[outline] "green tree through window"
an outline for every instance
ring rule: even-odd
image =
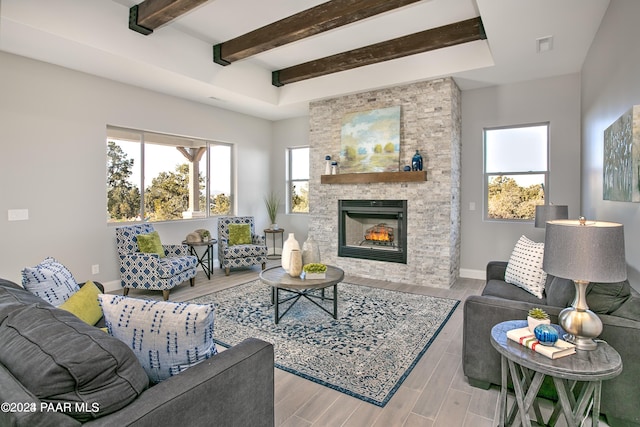
[[[232,145],[217,143],[191,138],[111,127],[107,127],[107,210],[109,222],[136,221],[165,221],[233,214],[231,187]]]
[[[535,216],[535,205],[545,204],[545,188],[548,192],[548,161],[549,127],[548,123],[531,125],[484,129],[485,175],[485,192],[486,202],[485,218],[499,220],[533,220]]]
[[[134,159],[128,159],[122,148],[113,141],[108,141],[108,148],[107,155],[108,159],[107,174],[107,207],[109,215],[112,219],[119,220],[126,220],[134,218],[140,214],[140,192],[139,188],[128,181],[133,173]]]
[[[287,193],[289,198],[288,207],[290,213],[309,213],[309,147],[296,147],[287,149],[287,169],[288,191]]]

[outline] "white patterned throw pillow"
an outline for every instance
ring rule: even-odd
[[[48,257],[39,264],[33,267],[28,267],[22,270],[22,284],[25,289],[53,305],[57,307],[61,305],[72,295],[80,289],[78,284],[68,269],[54,258]]]
[[[509,259],[505,274],[505,282],[513,284],[525,290],[539,298],[543,298],[543,295],[547,273],[542,269],[544,253],[544,243],[538,243],[532,241],[523,235],[516,244]]]
[[[148,300],[112,295],[102,294],[98,296],[103,310],[106,325],[109,333],[131,347],[152,382],[159,382],[177,374],[217,353],[213,338],[214,306],[210,304],[193,304]]]

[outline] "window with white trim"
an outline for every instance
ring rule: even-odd
[[[532,221],[535,216],[535,205],[544,204],[545,198],[549,191],[548,180],[549,172],[548,168],[549,138],[549,122],[536,124],[484,129],[484,164],[485,218],[491,220],[501,220]]]
[[[107,126],[107,222],[144,221],[153,222],[178,220],[232,214],[233,210],[232,177],[232,145],[199,139]]]
[[[292,147],[287,149],[287,212],[292,213],[309,213],[309,147]]]

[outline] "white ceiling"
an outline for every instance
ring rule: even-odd
[[[579,72],[585,57],[606,10],[610,0],[426,0],[262,53],[224,67],[212,61],[212,46],[324,2],[320,0],[212,0],[145,36],[128,29],[129,8],[142,0],[0,0],[0,50],[203,103],[273,120],[306,115],[309,101],[451,75],[463,90]],[[389,39],[471,18],[481,16],[488,39],[349,70],[275,88],[271,83],[271,71]],[[536,54],[536,39],[553,35],[553,50]]]

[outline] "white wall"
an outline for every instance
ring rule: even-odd
[[[535,229],[532,223],[515,223],[483,220],[484,199],[483,194],[483,128],[488,127],[505,126],[550,121],[550,166],[549,201],[555,204],[565,204],[569,206],[569,218],[577,218],[580,214],[580,80],[578,73],[558,77],[508,85],[466,91],[462,92],[462,160],[461,201],[462,210],[461,245],[461,276],[483,278],[487,262],[493,260],[508,260],[515,243],[522,234],[535,241],[544,241],[544,229]],[[472,212],[469,205],[475,202],[476,209]]]
[[[611,0],[610,4],[585,61],[582,71],[582,122],[583,148],[582,171],[582,197],[583,211],[587,217],[599,220],[623,223],[625,230],[625,244],[629,281],[636,289],[640,289],[640,203],[632,203],[608,201],[603,200],[603,131],[632,106],[640,104],[640,29],[637,22],[640,15],[640,3],[636,0]]]
[[[271,160],[271,180],[274,191],[278,193],[282,200],[277,220],[280,227],[285,229],[284,239],[287,238],[288,233],[294,233],[297,240],[301,246],[307,238],[309,219],[308,214],[285,214],[286,177],[286,154],[287,148],[305,146],[309,146],[309,117],[303,117],[293,118],[274,122],[273,129],[273,150]]]
[[[20,283],[20,269],[36,264],[48,256],[53,256],[68,267],[79,281],[90,279],[106,282],[120,280],[115,246],[114,227],[106,224],[106,125],[112,125],[210,139],[234,144],[238,180],[236,187],[237,214],[256,216],[257,228],[261,231],[269,222],[261,196],[269,191],[272,148],[272,122],[164,95],[6,53],[0,52],[0,237],[0,277]],[[163,242],[176,243],[184,239],[187,233],[199,228],[207,228],[216,233],[216,219],[155,224]],[[7,216],[8,209],[29,209],[29,220],[9,222]],[[100,274],[92,276],[90,267],[95,264],[100,264]]]

